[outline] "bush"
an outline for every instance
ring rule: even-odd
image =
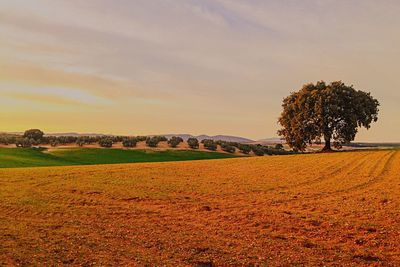
[[[222,143],[221,147],[223,151],[230,153],[235,153],[236,150],[234,146],[231,145],[226,143]]]
[[[269,155],[274,155],[274,151],[277,151],[273,148],[271,148],[267,146],[262,146],[262,150],[264,151],[264,154]]]
[[[188,144],[191,149],[198,149],[199,147],[199,143],[198,139],[194,138],[189,138],[187,141]]]
[[[49,142],[52,147],[55,147],[59,145],[59,141],[56,139],[51,139]]]
[[[276,144],[275,147],[275,149],[279,150],[283,150],[283,148],[284,148],[282,144]]]
[[[99,142],[99,145],[102,147],[107,148],[111,148],[113,144],[113,140],[111,138],[107,137],[103,138],[101,138]]]
[[[57,137],[58,142],[61,144],[72,144],[77,142],[78,137],[74,136],[61,136]]]
[[[122,136],[112,136],[112,139],[114,143],[122,142],[126,137]]]
[[[208,139],[204,139],[206,140],[202,140],[202,144],[203,143],[205,148],[212,151],[216,151],[217,149],[217,143],[212,140]]]
[[[252,149],[251,150],[251,146],[243,144],[238,144],[238,146],[237,146],[241,153],[245,154],[249,154],[250,153]]]
[[[137,142],[136,138],[130,137],[128,138],[126,138],[122,140],[122,145],[125,147],[130,147],[128,148],[136,147]]]
[[[14,135],[13,135],[3,134],[5,135],[0,135],[0,144],[8,145],[11,144],[15,144],[16,140],[18,137]]]
[[[255,145],[251,147],[252,150],[256,156],[264,156],[265,152],[264,151],[263,146],[259,145]]]
[[[10,144],[10,143],[7,137],[3,136],[0,136],[0,144],[6,145]]]
[[[81,147],[86,144],[86,140],[88,140],[84,137],[78,137],[76,141],[76,144],[79,144],[77,145]]]
[[[154,137],[148,137],[147,136],[146,143],[149,147],[157,147],[158,143],[160,142],[158,137],[156,136],[152,136]]]
[[[22,148],[27,148],[32,147],[32,140],[28,138],[18,138],[15,143],[17,147]]]
[[[138,136],[136,137],[137,141],[137,142],[141,142],[146,141],[148,137],[146,136]]]
[[[161,142],[165,142],[169,140],[164,136],[157,136],[157,137],[160,143]]]
[[[164,136],[153,136],[151,137],[147,137],[146,142],[146,144],[150,147],[157,147],[158,143],[164,141],[168,141],[168,139]]]
[[[177,147],[182,141],[183,143],[183,139],[180,137],[173,136],[169,141],[168,139],[168,144],[173,148]]]

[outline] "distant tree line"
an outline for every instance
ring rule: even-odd
[[[18,147],[23,148],[28,148],[33,146],[48,145],[55,147],[61,145],[68,145],[75,144],[81,147],[88,145],[97,144],[104,148],[110,148],[117,143],[122,143],[122,146],[126,148],[135,148],[139,142],[145,142],[147,146],[153,148],[158,147],[160,142],[166,142],[172,148],[178,147],[184,140],[180,137],[174,136],[169,139],[164,136],[86,136],[46,136],[40,129],[31,129],[26,131],[23,135],[7,134],[0,134],[0,144],[7,145],[14,144]],[[279,144],[272,146],[267,146],[256,144],[244,144],[236,142],[218,141],[209,139],[205,139],[200,142],[197,138],[192,137],[187,140],[188,147],[192,149],[199,149],[201,142],[206,150],[215,151],[220,147],[224,151],[228,153],[234,153],[239,152],[243,154],[248,154],[252,153],[258,156],[272,155],[290,154],[294,152],[284,150],[283,145]]]

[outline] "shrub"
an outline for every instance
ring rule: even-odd
[[[148,137],[147,136],[146,143],[149,147],[157,147],[158,143],[160,142],[158,137],[156,136],[152,136],[154,137]]]
[[[217,143],[212,140],[208,139],[204,139],[206,140],[202,140],[202,144],[203,143],[205,148],[209,150],[213,151],[217,150]]]
[[[126,138],[122,140],[122,145],[125,147],[136,147],[137,142],[136,138],[132,137],[128,137],[130,138]]]
[[[188,144],[191,149],[198,149],[199,147],[199,143],[198,139],[194,138],[189,138],[187,141]]]
[[[126,137],[122,136],[112,136],[112,139],[114,143],[122,142]]]
[[[0,136],[0,143],[5,145],[14,144],[15,144],[16,140],[18,137],[19,136],[5,134]]]
[[[86,138],[84,137],[78,137],[76,141],[76,144],[79,144],[77,145],[81,147],[86,144]]]
[[[236,150],[235,147],[229,144],[225,143],[224,142],[221,146],[222,150],[229,153],[235,153]]]
[[[51,139],[49,142],[52,147],[55,147],[59,145],[59,141],[56,139]]]
[[[221,146],[226,143],[228,142],[226,142],[221,140],[217,140],[213,142],[216,142],[214,143]]]
[[[251,151],[251,146],[243,144],[238,144],[238,146],[237,146],[241,153],[245,154],[249,154]]]
[[[112,147],[113,143],[113,140],[112,139],[108,137],[103,137],[105,138],[101,138],[99,141],[99,144],[101,147],[108,148]]]
[[[169,140],[164,136],[156,136],[157,139],[158,137],[159,142],[165,142]]]
[[[264,154],[269,155],[274,155],[274,153],[275,149],[273,148],[271,148],[267,146],[262,146],[262,148],[264,152]]]
[[[61,136],[57,137],[57,139],[60,144],[67,144],[76,143],[77,137],[67,136]]]
[[[255,145],[251,147],[251,148],[255,155],[260,156],[264,156],[265,152],[264,154],[263,146],[259,145]]]
[[[4,136],[0,136],[0,144],[8,145],[9,143],[9,142],[8,138]]]
[[[15,143],[17,147],[24,148],[32,147],[32,143],[31,139],[27,138],[18,138]]]
[[[147,140],[148,137],[146,136],[137,136],[136,138],[138,142],[142,142]]]
[[[283,148],[284,148],[282,144],[276,144],[275,147],[275,149],[279,150],[283,150]]]
[[[173,136],[169,141],[168,139],[168,144],[172,147],[174,148],[178,146],[182,141],[183,143],[183,139],[180,137]]]

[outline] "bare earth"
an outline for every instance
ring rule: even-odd
[[[7,265],[125,265],[210,266],[245,265],[268,266],[400,266],[400,152],[395,150],[382,150],[287,156],[257,157],[204,161],[42,168],[0,169],[0,263]]]

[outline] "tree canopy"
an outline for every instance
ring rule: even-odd
[[[32,139],[36,141],[41,141],[44,135],[44,134],[41,130],[37,129],[29,129],[31,130],[26,130],[23,136],[25,138]]]
[[[379,106],[379,102],[368,93],[354,89],[353,86],[348,86],[338,80],[327,85],[323,80],[314,84],[305,84],[299,92],[294,92],[284,99],[282,104],[283,110],[278,122],[284,127],[278,132],[293,149],[304,151],[308,144],[321,143],[322,138],[325,142],[324,152],[331,150],[331,141],[333,140],[334,147],[339,148],[344,144],[348,143],[354,140],[359,128],[362,127],[369,129],[372,122],[376,122],[378,118]]]

